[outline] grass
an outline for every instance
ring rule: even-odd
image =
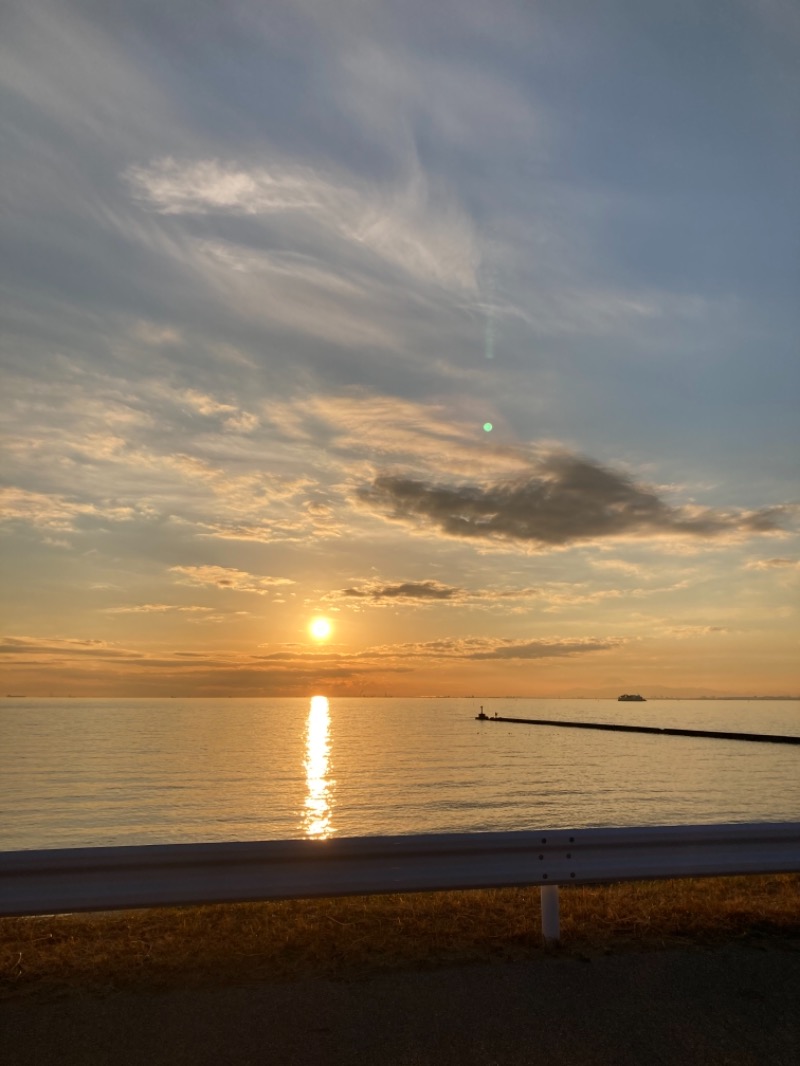
[[[350,976],[383,970],[529,958],[545,952],[589,956],[593,953],[719,943],[736,939],[772,936],[798,947],[800,935],[800,875],[784,874],[564,887],[561,892],[561,942],[557,947],[545,945],[540,935],[539,889],[512,889],[288,901],[28,918],[0,919],[0,995],[51,994],[75,989],[102,991],[294,978],[302,976]]]

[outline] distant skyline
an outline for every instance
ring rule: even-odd
[[[0,16],[3,449],[0,520],[3,585],[0,691],[30,695],[296,695],[711,696],[799,694],[800,233],[800,8],[787,0],[703,0],[660,5],[454,0],[439,3],[287,0],[157,4],[148,0],[12,0]]]

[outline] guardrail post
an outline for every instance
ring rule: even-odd
[[[542,934],[545,940],[549,942],[558,941],[560,936],[559,917],[559,890],[557,885],[541,886],[540,892],[541,900],[541,914]]]

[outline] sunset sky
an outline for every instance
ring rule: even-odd
[[[10,0],[0,15],[3,446],[2,478],[3,692],[37,695],[613,695],[798,694],[800,305],[800,7],[792,0],[684,0],[662,4],[584,0],[207,0]],[[329,619],[330,633],[308,631],[313,618]]]

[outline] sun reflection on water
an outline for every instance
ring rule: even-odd
[[[330,717],[328,699],[324,696],[313,696],[311,701],[306,730],[306,753],[305,764],[307,788],[303,824],[306,835],[315,838],[326,838],[332,834],[331,819],[331,789],[333,782],[328,778],[330,753],[329,730]]]

